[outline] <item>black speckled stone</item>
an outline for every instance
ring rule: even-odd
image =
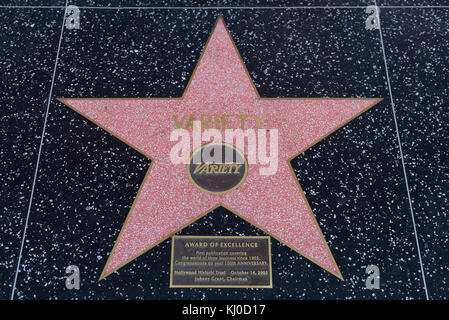
[[[259,6],[266,7],[305,6],[364,6],[374,1],[375,0],[370,0],[366,1],[362,0],[218,0],[214,1],[194,0],[129,0],[74,0],[70,2],[79,6],[85,6],[124,7],[152,7],[156,6],[167,7],[223,7],[227,6],[238,7],[255,7]]]
[[[25,221],[42,130],[44,115],[46,109],[62,21],[62,10],[14,9],[1,8],[0,13],[1,44],[0,49],[1,89],[0,96],[0,220],[0,299],[6,299],[10,298],[18,258],[21,239]]]
[[[423,298],[424,294],[389,100],[384,101],[293,161],[293,165],[345,279],[341,281],[273,239],[273,289],[172,289],[168,288],[169,274],[170,240],[164,242],[100,282],[98,278],[132,203],[150,161],[57,101],[55,97],[122,97],[181,96],[218,13],[222,13],[261,95],[269,97],[388,97],[379,32],[365,30],[364,10],[237,10],[225,11],[201,10],[84,10],[81,30],[65,30],[38,181],[23,260],[17,286],[17,299],[94,299],[117,298],[144,299],[203,299],[214,298],[255,299],[263,298],[302,299]],[[254,235],[263,233],[221,207],[183,230],[182,234]],[[64,284],[65,268],[73,263],[81,268],[81,290],[68,291]],[[365,290],[365,267],[375,263],[381,270],[381,289],[376,291]]]
[[[362,7],[374,4],[376,0],[281,0],[221,0],[213,1],[191,0],[73,0],[68,2],[68,5],[73,5],[91,7],[218,7],[228,6],[243,7],[258,7],[256,6],[269,7],[302,6],[360,6]],[[382,6],[449,6],[449,0],[377,0],[377,5]],[[66,1],[64,0],[2,0],[0,6],[64,6]]]
[[[377,0],[377,4],[380,6],[449,6],[449,0]]]
[[[430,299],[448,299],[449,295],[449,155],[449,39],[449,9],[414,9],[412,10],[384,10],[381,18],[394,101],[396,106],[398,122],[410,187],[411,195],[422,253],[425,273]]]
[[[0,6],[65,6],[65,0],[3,0],[0,2]]]

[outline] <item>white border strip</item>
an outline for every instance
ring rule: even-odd
[[[216,6],[200,6],[196,7],[188,6],[184,7],[180,6],[144,6],[140,7],[136,6],[125,6],[121,7],[113,6],[78,6],[79,9],[102,9],[106,10],[110,9],[115,10],[140,10],[138,9],[147,10],[218,10],[234,10],[242,9],[247,10],[254,9],[258,10],[265,9],[337,9],[365,9],[368,5],[364,6],[282,6],[257,6],[252,7],[240,6],[222,6],[224,7]],[[438,6],[431,5],[427,6],[379,6],[379,8],[394,9],[449,9],[449,5],[444,5]],[[23,9],[57,9],[66,8],[63,6],[9,6],[1,5],[0,8]]]
[[[45,134],[50,105],[53,92],[54,83],[57,67],[64,29],[65,27],[66,14],[67,0],[66,1],[66,6],[60,8],[64,8],[63,16],[63,20],[61,28],[59,41],[57,51],[53,72],[49,95],[47,105],[43,127],[41,137],[34,175],[30,198],[28,208],[25,224],[23,232],[19,255],[14,279],[13,286],[10,299],[13,300],[14,298],[17,280],[23,251],[26,234],[27,229],[31,210],[37,177],[39,168],[39,164],[42,150]]]

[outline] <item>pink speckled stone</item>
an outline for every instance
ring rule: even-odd
[[[144,154],[153,159],[152,166],[143,183],[102,274],[103,278],[217,206],[222,205],[271,235],[312,261],[338,277],[341,275],[318,225],[289,166],[289,159],[378,102],[379,99],[270,99],[260,98],[251,81],[223,21],[219,18],[191,81],[182,98],[164,99],[59,99],[64,103]],[[185,164],[173,165],[170,161],[169,153],[175,142],[169,142],[170,133],[176,126],[172,115],[183,116],[194,114],[199,120],[200,114],[241,114],[260,117],[265,116],[262,128],[279,130],[279,161],[277,175],[260,176],[258,164],[250,165],[246,180],[236,189],[226,194],[208,194],[196,188],[189,179]],[[249,117],[246,122],[246,128],[256,128]],[[241,122],[235,121],[230,127],[239,128]]]

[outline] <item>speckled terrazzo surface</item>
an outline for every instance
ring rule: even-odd
[[[55,56],[58,45],[60,25],[63,21],[59,10],[8,9],[4,8],[0,10],[0,27],[2,31],[0,53],[1,58],[0,63],[2,74],[2,88],[0,92],[0,134],[1,138],[0,159],[1,164],[0,171],[0,199],[1,204],[0,225],[1,230],[0,243],[0,294],[2,298],[8,297],[11,291],[18,256],[22,233],[32,187],[34,172],[50,86]]]
[[[14,295],[15,299],[384,299],[422,299],[426,298],[388,88],[379,30],[365,30],[365,9],[337,9],[157,10],[82,9],[80,30],[64,30],[62,39],[39,168]],[[273,289],[169,289],[170,238],[101,281],[99,277],[150,163],[148,159],[59,102],[56,97],[180,97],[185,88],[218,14],[222,15],[261,97],[384,97],[383,101],[293,160],[292,165],[343,276],[342,281],[272,238]],[[431,299],[448,299],[448,184],[447,151],[448,96],[447,88],[449,9],[385,9],[381,11],[384,45],[409,183],[428,294]],[[63,9],[1,9],[2,33],[3,78],[1,126],[2,140],[1,158],[0,222],[3,231],[0,237],[0,298],[9,300],[13,286],[30,196],[61,27]],[[178,233],[196,235],[264,235],[262,231],[223,208],[218,208]],[[66,266],[79,265],[81,273],[81,290],[66,290],[64,283]],[[376,264],[381,272],[380,290],[366,290],[365,267]],[[79,3],[83,5],[104,5],[102,1]]]
[[[434,298],[448,298],[449,265],[443,261],[449,261],[449,201],[448,197],[449,183],[448,161],[449,157],[448,139],[449,129],[449,76],[448,72],[449,64],[449,30],[448,26],[449,10],[431,9],[415,12],[386,10],[384,14],[385,26],[385,43],[389,65],[391,69],[391,83],[397,111],[397,115],[402,135],[402,144],[405,157],[405,163],[408,170],[412,201],[415,211],[418,235],[422,245],[423,263],[430,296]],[[405,31],[401,26],[408,26]]]

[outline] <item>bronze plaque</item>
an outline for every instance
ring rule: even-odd
[[[170,279],[170,287],[249,287],[272,288],[271,253],[270,236],[172,236],[172,249]]]
[[[223,143],[210,143],[202,146],[192,154],[187,169],[189,178],[194,185],[201,190],[208,193],[217,194],[227,193],[237,188],[246,178],[248,171],[248,164],[244,155],[234,146]],[[210,161],[209,157],[213,157],[213,162],[208,162]]]

